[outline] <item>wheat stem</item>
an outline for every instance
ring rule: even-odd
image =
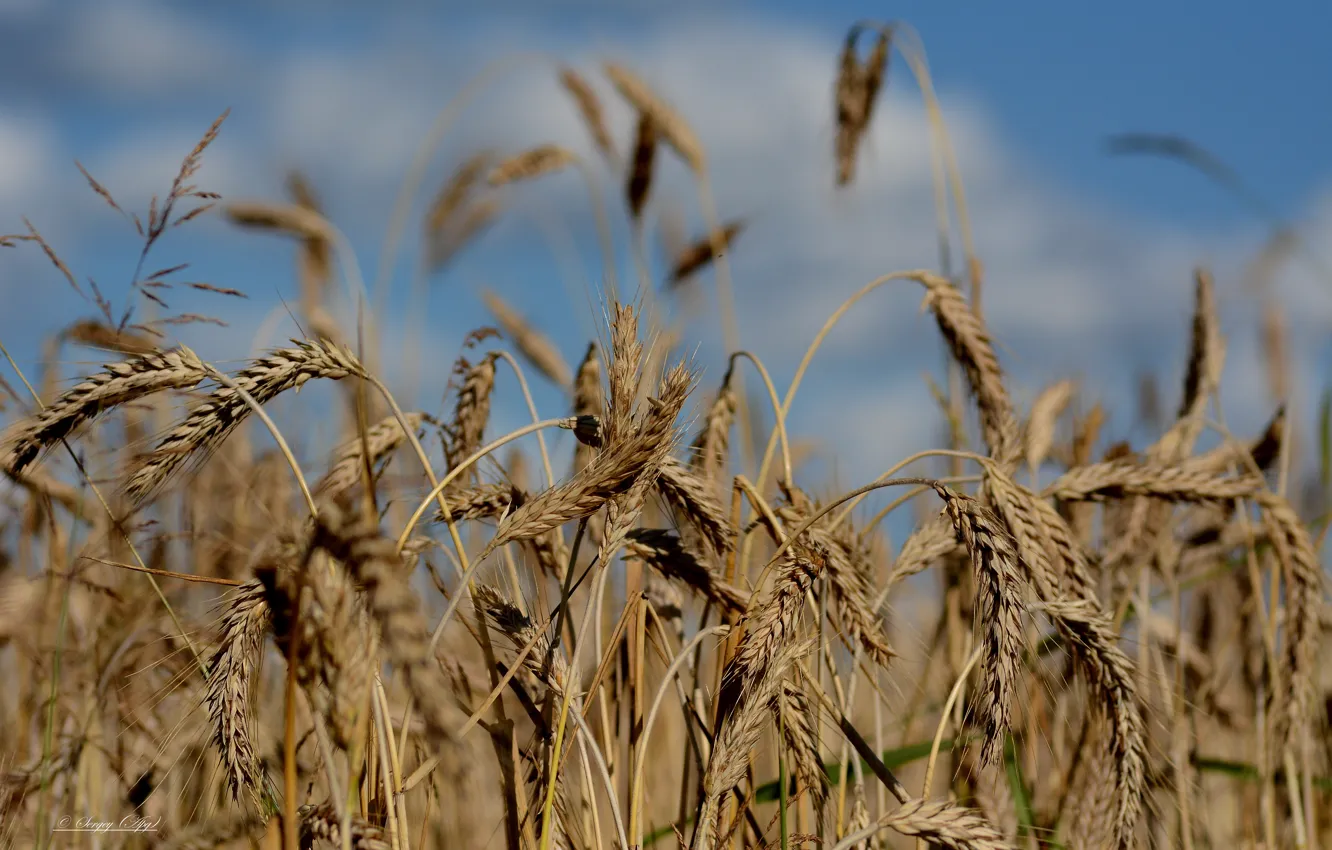
[[[982,657],[982,647],[978,646],[973,652],[965,665],[958,675],[940,711],[940,719],[933,738],[922,785],[922,798],[929,795],[943,736],[954,707],[962,692],[967,677]]]
[[[635,768],[630,787],[630,804],[636,808],[641,805],[643,769],[648,740],[658,712],[663,702],[668,688],[674,681],[681,666],[689,660],[692,653],[705,639],[714,635],[724,636],[731,631],[730,625],[722,624],[702,630],[693,637],[677,654],[667,669],[655,694],[643,725],[639,741],[641,753],[634,766]],[[639,847],[643,846],[642,824],[640,818],[636,823],[635,846]]]
[[[313,497],[295,458],[283,435],[263,408],[252,395],[230,377],[209,365],[204,364],[212,378],[220,384],[233,390],[245,403],[267,428],[277,444],[280,451],[289,466],[305,500],[311,516],[318,517],[318,511]]]
[[[123,538],[139,566],[146,575],[151,586],[170,617],[179,637],[185,642],[200,671],[201,676],[206,680],[208,675],[208,666],[189,637],[189,632],[185,629],[173,607],[167,599],[156,579],[139,553],[137,548],[127,532],[119,525],[110,506],[87,471],[83,462],[66,440],[61,440],[62,444],[84,479],[111,521],[120,531]],[[45,408],[40,396],[29,382],[2,342],[0,342],[0,350],[33,398],[39,409]]]
[[[540,422],[539,414],[530,391],[528,382],[520,365],[510,353],[502,349],[495,351],[497,355],[511,367],[519,384],[526,405],[533,424]],[[554,486],[554,477],[544,434],[537,430],[537,440],[547,487]]]
[[[430,502],[442,497],[445,490],[457,477],[480,459],[506,444],[534,432],[551,427],[572,428],[576,421],[571,418],[560,418],[536,422],[516,430],[482,447],[449,471],[444,478],[436,483],[430,492],[418,505],[400,535],[397,544],[399,553],[401,552],[413,530],[429,506]],[[451,517],[451,512],[445,515]],[[442,509],[447,511],[446,505]]]

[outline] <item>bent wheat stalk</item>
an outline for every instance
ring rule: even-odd
[[[105,371],[87,377],[32,417],[18,424],[2,440],[6,451],[0,464],[12,475],[19,476],[27,466],[61,440],[72,435],[99,417],[117,407],[168,389],[186,389],[196,386],[208,377],[208,369],[191,349],[181,347],[170,351],[148,354],[105,366]]]
[[[215,449],[252,411],[246,399],[235,388],[222,386],[192,410],[188,416],[162,439],[151,453],[138,464],[123,488],[125,494],[135,506],[141,506],[187,465],[196,464]],[[280,349],[255,361],[232,378],[237,386],[250,395],[255,403],[263,405],[287,390],[296,389],[315,378],[341,379],[350,376],[369,378],[368,374],[350,351],[323,340],[293,340],[295,348]]]

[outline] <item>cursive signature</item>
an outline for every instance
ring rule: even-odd
[[[121,832],[132,832],[143,833],[156,831],[161,820],[160,816],[155,818],[138,815],[127,815],[119,821],[102,820],[92,817],[77,817],[66,816],[59,819],[53,832],[91,832],[98,833]]]

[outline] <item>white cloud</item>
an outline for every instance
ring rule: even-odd
[[[54,139],[51,130],[42,121],[29,118],[6,117],[0,119],[0,197],[6,198],[6,203],[33,198],[40,191],[43,176],[48,173],[51,163],[50,153],[54,145]]]
[[[135,0],[84,3],[78,10],[67,12],[68,27],[56,54],[66,68],[76,73],[83,83],[120,96],[146,96],[174,93],[197,94],[200,89],[210,89],[245,69],[236,43],[212,26],[174,8],[172,4]]]
[[[751,18],[698,24],[664,24],[642,37],[611,43],[564,43],[561,56],[595,79],[622,148],[628,144],[631,116],[597,74],[603,57],[627,62],[639,72],[693,124],[709,152],[722,216],[743,215],[751,222],[731,257],[745,344],[766,360],[780,389],[789,380],[801,352],[833,310],[865,282],[889,270],[936,265],[930,133],[904,68],[897,64],[862,154],[855,186],[832,189],[832,87],[836,45],[819,34]],[[1179,368],[1191,306],[1190,268],[1203,260],[1216,270],[1225,320],[1233,341],[1225,400],[1242,408],[1236,422],[1262,422],[1267,405],[1251,329],[1258,321],[1253,299],[1239,292],[1240,272],[1263,241],[1260,227],[1225,233],[1149,230],[1056,187],[1003,138],[984,106],[957,92],[944,91],[945,115],[960,165],[985,278],[985,310],[1022,398],[1049,380],[1085,374],[1092,389],[1131,387],[1133,372],[1155,362]],[[236,79],[237,114],[205,161],[204,186],[276,197],[282,168],[293,163],[310,170],[363,257],[374,258],[394,191],[437,111],[480,66],[464,44],[384,43],[349,50],[327,46],[278,56],[255,54],[253,73]],[[937,415],[918,374],[939,370],[937,331],[918,311],[919,287],[899,283],[872,295],[836,329],[816,359],[793,412],[793,431],[817,434],[847,457],[864,458],[875,467],[933,441]],[[516,223],[491,234],[464,278],[480,277],[479,268],[531,295],[531,312],[554,330],[587,304],[566,304],[543,243],[527,212],[572,231],[585,262],[598,259],[585,188],[577,177],[560,177],[510,192]],[[508,152],[543,141],[558,141],[597,161],[567,97],[539,64],[514,69],[458,117],[417,200],[423,205],[449,165],[483,143],[498,143]],[[145,87],[198,47],[202,68],[215,67],[244,50],[178,13],[127,5],[106,13],[102,43],[139,16],[149,19],[125,48],[100,47],[85,59],[124,88]],[[127,140],[98,159],[98,177],[143,198],[163,188],[203,127],[183,127]],[[1299,389],[1307,394],[1325,377],[1316,331],[1332,320],[1332,285],[1293,262],[1280,276],[1280,294],[1289,304]],[[663,155],[656,198],[686,205],[694,233],[702,226],[689,176],[671,155]],[[0,153],[9,145],[38,158],[30,168],[0,157],[0,190],[48,170],[39,147],[0,124]],[[484,316],[455,292],[433,301],[450,309],[428,323],[437,336]],[[1308,242],[1317,247],[1332,239],[1332,191],[1313,203],[1306,218]],[[495,49],[549,47],[542,33],[522,32]],[[601,173],[610,209],[618,210],[621,175]],[[716,323],[710,319],[690,329],[715,355]],[[585,343],[571,332],[558,340],[572,359]],[[434,344],[451,358],[457,339],[435,339]],[[237,277],[248,275],[245,256],[227,267]],[[181,92],[207,82],[176,77]]]
[[[296,158],[326,172],[339,175],[359,187],[371,181],[383,186],[400,175],[431,121],[428,78],[419,61],[413,62],[387,52],[348,56],[330,52],[305,53],[280,61],[267,103],[274,145],[284,156]]]

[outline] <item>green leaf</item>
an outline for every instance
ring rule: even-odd
[[[1030,833],[1035,827],[1033,810],[1019,766],[1015,760],[1011,739],[1006,748],[1005,761],[1017,811],[1021,833]],[[1255,765],[1229,760],[1194,756],[1192,765],[1201,772],[1227,775],[1243,781],[1256,782],[1261,778]],[[883,763],[891,769],[928,757],[932,741],[923,741],[917,743],[882,753]],[[756,802],[772,802],[778,800],[779,782],[773,781],[760,786],[756,794]],[[667,825],[644,835],[644,848],[649,847],[660,839],[674,834],[675,825]],[[823,768],[831,784],[839,781],[842,767],[841,763],[826,763]],[[1332,777],[1313,777],[1312,784],[1318,789],[1332,793]],[[954,739],[941,741],[940,753],[950,751],[954,745]],[[1284,774],[1278,771],[1275,778],[1278,783],[1284,782]],[[1063,847],[1047,838],[1050,848]],[[688,827],[693,821],[691,816],[680,827]]]
[[[1230,760],[1195,756],[1192,760],[1193,767],[1201,772],[1224,774],[1233,778],[1251,782],[1261,781],[1261,775],[1257,767],[1251,764]],[[1312,777],[1312,786],[1325,791],[1332,791],[1332,777]],[[1278,784],[1283,784],[1285,780],[1284,771],[1277,770],[1273,779]]]
[[[669,835],[673,835],[675,830],[676,826],[671,824],[651,831],[644,836],[644,847],[650,847],[658,840]],[[685,820],[683,826],[689,826],[693,821],[692,816]]]
[[[883,752],[882,757],[885,766],[891,769],[928,757],[933,742],[929,740]],[[755,793],[755,802],[772,802],[778,800],[779,782],[773,781],[760,786]],[[840,781],[842,765],[836,762],[824,763],[824,770],[830,784],[835,784]],[[940,752],[946,752],[952,749],[953,739],[948,739],[941,742]],[[868,765],[862,761],[865,772],[869,773]]]
[[[928,740],[883,752],[881,756],[884,765],[890,769],[908,764],[929,756],[933,740]],[[759,786],[755,795],[755,802],[773,802],[779,800],[780,781],[772,781]],[[662,838],[673,835],[676,825],[667,825],[651,831],[644,836],[644,848],[649,847]],[[842,768],[840,762],[824,763],[824,772],[830,783],[837,783],[840,779]],[[952,738],[941,741],[940,753],[950,751],[954,745]],[[686,827],[694,822],[691,816],[680,827]],[[868,765],[862,761],[862,765],[868,774]]]
[[[1016,757],[1015,747],[1011,736],[1007,736],[1004,757],[1007,776],[1011,790],[1017,815],[1020,838],[1035,833],[1035,817],[1026,783],[1021,770],[1021,766]]]

